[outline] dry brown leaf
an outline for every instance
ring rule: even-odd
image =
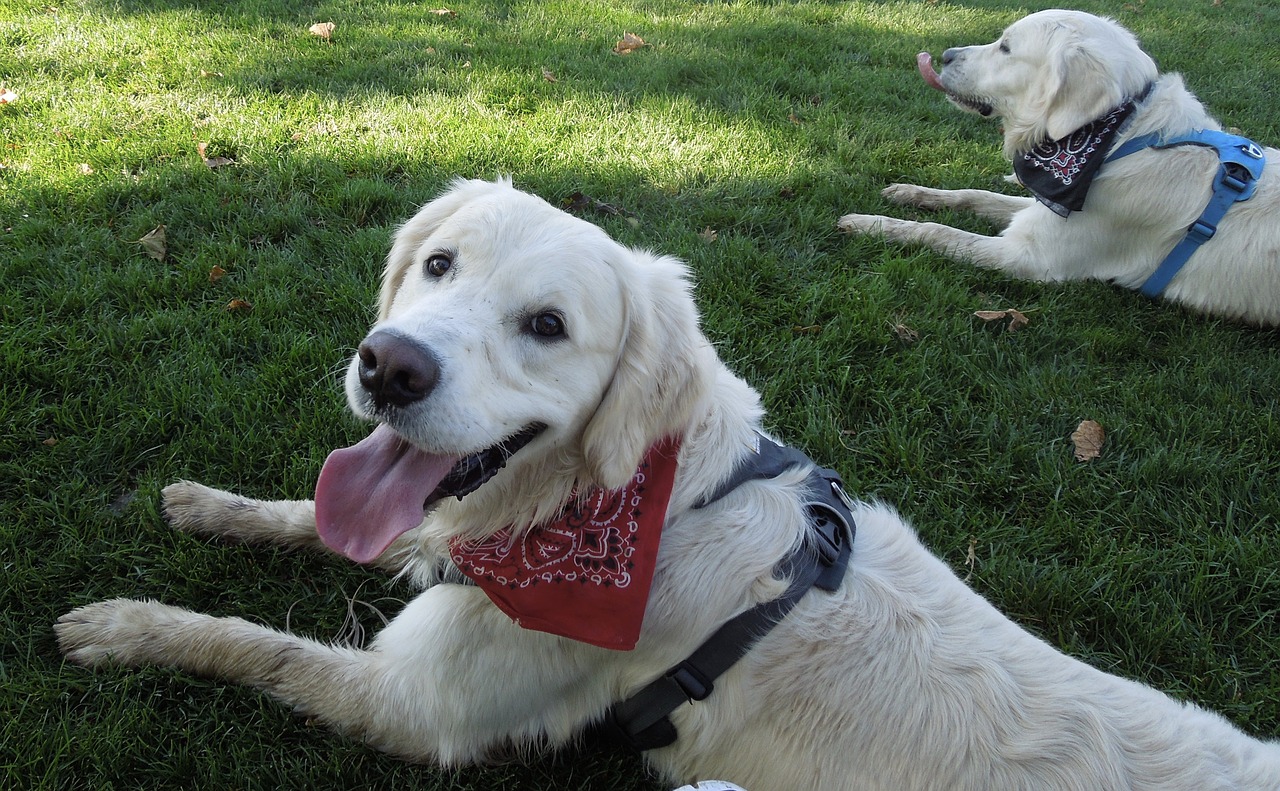
[[[218,265],[214,265],[209,272],[209,282],[214,283],[221,279],[227,273],[224,269]]]
[[[230,158],[218,156],[211,157],[207,156],[207,149],[209,144],[206,142],[197,143],[197,150],[205,165],[212,170],[227,165],[234,164],[234,160]]]
[[[308,32],[326,41],[331,41],[334,32],[336,28],[335,23],[329,22],[322,22],[311,25],[308,29]]]
[[[228,312],[248,311],[252,309],[252,305],[248,301],[237,298],[229,301],[225,308]]]
[[[430,11],[429,13],[439,16],[453,18],[458,15],[455,11],[445,8],[439,8]]]
[[[1105,432],[1100,424],[1092,420],[1082,420],[1072,434],[1070,438],[1074,446],[1074,456],[1077,461],[1086,462],[1099,457],[1104,442]]]
[[[815,335],[821,333],[823,328],[822,325],[808,325],[802,326],[798,325],[792,327],[792,333],[798,335]]]
[[[988,322],[1009,318],[1009,322],[1005,330],[1015,332],[1027,326],[1029,321],[1026,315],[1016,309],[1010,308],[1003,310],[983,310],[975,311],[974,316],[982,320]]]
[[[789,113],[788,120],[794,125],[800,125],[804,122],[794,113]]]
[[[631,33],[624,33],[623,37],[614,47],[613,52],[620,55],[625,55],[649,45],[639,36]]]
[[[541,70],[543,78],[547,81],[553,83],[557,83],[558,81],[553,72],[548,69],[544,67]]]
[[[711,243],[716,241],[718,237],[718,232],[714,229],[708,226],[698,235],[707,243]]]
[[[50,437],[42,440],[42,444],[50,447],[54,446],[59,443],[57,438]]]
[[[902,323],[894,323],[893,330],[898,340],[904,343],[913,343],[919,340],[919,332]]]
[[[163,261],[167,253],[165,226],[161,224],[136,241],[143,246],[146,255],[158,261]]]

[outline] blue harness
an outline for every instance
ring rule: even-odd
[[[1215,235],[1218,223],[1234,203],[1247,200],[1252,197],[1266,162],[1265,154],[1261,146],[1246,138],[1214,130],[1197,130],[1188,134],[1164,139],[1157,132],[1128,140],[1106,158],[1107,163],[1149,147],[1162,148],[1191,144],[1216,148],[1220,163],[1209,202],[1198,219],[1189,227],[1185,236],[1173,249],[1141,287],[1141,292],[1150,297],[1158,297],[1195,251]]]

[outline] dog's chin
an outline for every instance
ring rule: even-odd
[[[985,118],[991,117],[994,113],[994,108],[992,104],[982,99],[976,98],[954,93],[947,91],[947,98],[956,106],[965,111],[975,113]]]

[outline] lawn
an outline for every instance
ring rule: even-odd
[[[244,0],[203,4],[188,0],[0,2],[0,165],[0,787],[8,789],[601,789],[660,791],[636,758],[589,747],[524,764],[447,772],[395,762],[308,722],[258,693],[165,670],[91,672],[62,663],[50,626],[62,611],[108,596],[143,596],[289,628],[326,639],[359,642],[412,591],[337,560],[209,541],[170,532],[158,512],[158,489],[183,477],[261,497],[308,498],[325,454],[365,434],[343,405],[339,372],[370,323],[378,276],[393,228],[454,177],[512,176],[517,186],[578,210],[624,242],[676,255],[692,264],[706,327],[726,361],[764,394],[771,429],[845,475],[850,491],[898,505],[934,551],[1021,624],[1087,661],[1221,711],[1251,733],[1280,736],[1280,376],[1279,333],[1206,318],[1102,284],[1033,285],[954,264],[930,252],[837,234],[834,220],[849,211],[898,213],[877,192],[890,181],[1005,189],[997,126],[951,108],[914,74],[915,52],[988,41],[1032,6],[1000,1],[450,2],[447,8],[398,0]],[[1280,8],[1268,0],[1073,3],[1130,26],[1165,70],[1178,71],[1226,124],[1262,142],[1280,142]],[[1069,435],[1086,418],[1107,432],[1099,459],[1077,462]],[[1009,307],[1030,319],[1017,333],[973,314]],[[626,32],[646,43],[625,55],[613,51]],[[988,232],[976,219],[946,214],[946,221]],[[308,28],[331,21],[328,38]]]

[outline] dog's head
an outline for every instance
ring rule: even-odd
[[[363,451],[329,460],[317,491],[318,521],[335,522],[344,498],[408,497],[398,508],[398,523],[420,522],[423,503],[485,487],[495,474],[519,485],[523,499],[537,500],[536,481],[560,479],[556,497],[573,487],[617,488],[628,482],[649,445],[684,429],[705,388],[710,348],[699,328],[686,268],[676,260],[624,247],[597,228],[501,181],[459,181],[400,228],[386,263],[376,323],[351,362],[345,379],[349,404],[357,415],[380,422]],[[356,548],[364,557],[381,550],[388,531],[375,544]],[[340,488],[355,490],[320,501]]]
[[[926,71],[926,81],[944,91],[958,107],[987,116],[1001,117],[1005,128],[1005,154],[1011,156],[1028,150],[1043,139],[1059,139],[1110,111],[1129,97],[1136,96],[1157,77],[1157,67],[1130,32],[1113,21],[1082,12],[1053,9],[1029,15],[1009,26],[996,41],[986,45],[950,48],[943,55],[943,70],[934,81]]]

